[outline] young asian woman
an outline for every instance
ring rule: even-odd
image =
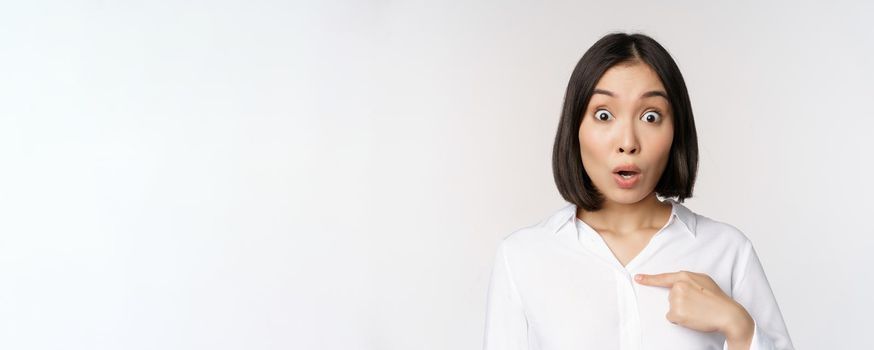
[[[537,223],[506,235],[498,246],[489,284],[484,340],[485,350],[631,349],[795,349],[758,256],[749,238],[734,226],[694,212],[682,203],[692,195],[698,164],[697,137],[689,95],[678,66],[664,47],[647,35],[614,33],[602,37],[583,55],[570,77],[553,149],[553,172],[558,191],[568,204]]]

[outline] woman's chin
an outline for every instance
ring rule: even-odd
[[[612,188],[608,193],[604,193],[605,200],[619,204],[632,204],[637,203],[647,198],[653,191],[646,191],[639,189],[630,189]]]

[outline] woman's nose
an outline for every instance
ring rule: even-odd
[[[634,124],[633,123],[629,123],[622,126],[621,131],[619,135],[619,145],[618,149],[620,153],[624,153],[633,154],[638,153],[639,144]],[[629,118],[630,121],[632,118]]]
[[[625,153],[626,151],[630,154],[634,154],[637,150],[637,146],[633,146],[629,147],[625,146],[624,147],[620,147],[619,150],[620,153]]]
[[[634,154],[639,152],[639,145],[637,137],[633,130],[629,130],[621,136],[620,145],[618,149],[620,153]]]

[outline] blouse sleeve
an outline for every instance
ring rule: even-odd
[[[754,330],[750,350],[795,350],[776,300],[756,252],[751,242],[747,240],[739,267],[743,272],[738,282],[732,288],[733,299],[742,305],[754,320]],[[724,349],[728,349],[727,341],[724,345]]]
[[[528,327],[526,318],[519,294],[513,281],[505,253],[505,245],[503,241],[498,247],[492,270],[488,289],[483,350],[528,350]]]

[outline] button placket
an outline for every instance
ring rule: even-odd
[[[620,322],[620,349],[625,350],[639,350],[641,347],[641,336],[640,321],[636,293],[634,288],[632,276],[628,271],[623,269],[622,271],[616,270],[614,274],[616,281],[618,310]]]

